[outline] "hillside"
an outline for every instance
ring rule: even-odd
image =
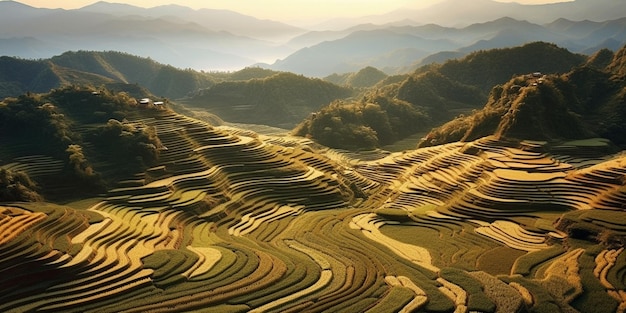
[[[186,106],[204,109],[229,122],[257,124],[262,124],[286,128],[292,128],[299,121],[305,118],[325,105],[336,99],[342,99],[352,96],[353,91],[348,88],[338,86],[320,79],[314,79],[290,73],[279,73],[263,78],[256,78],[243,81],[228,81],[219,83],[207,89],[202,90],[192,97],[180,101]]]
[[[505,84],[494,87],[487,103],[483,108],[470,115],[457,118],[431,131],[421,146],[459,141],[470,141],[489,135],[495,135],[499,138],[520,138],[551,141],[581,139],[596,137],[606,138],[619,145],[624,146],[626,115],[624,111],[624,96],[626,89],[624,82],[624,53],[626,47],[616,53],[609,64],[603,69],[599,69],[594,62],[601,58],[607,58],[607,51],[602,51],[591,57],[587,65],[578,67],[567,73],[560,75],[534,75],[530,74],[513,78]]]
[[[215,79],[208,74],[190,70],[183,70],[158,63],[149,58],[138,57],[125,53],[110,51],[105,52],[87,51],[67,52],[49,59],[39,60],[27,60],[9,57],[0,57],[0,98],[19,95],[28,91],[38,93],[45,92],[65,84],[90,84],[95,86],[115,82],[141,85],[157,95],[174,99],[182,97],[201,88],[205,88],[215,83]]]
[[[60,200],[73,197],[72,191],[88,194],[98,193],[111,187],[123,178],[132,177],[133,173],[141,172],[156,161],[162,146],[154,129],[141,122],[128,123],[127,119],[139,116],[148,118],[172,113],[168,108],[150,103],[141,103],[130,94],[142,97],[154,97],[144,90],[135,90],[135,86],[125,86],[117,85],[118,89],[132,91],[130,92],[72,86],[54,89],[48,93],[38,94],[30,93],[14,98],[7,98],[0,102],[0,160],[14,159],[19,160],[20,156],[36,155],[31,159],[42,168],[29,172],[35,184],[21,184],[34,192],[39,191],[44,198]],[[18,162],[3,167],[9,174],[18,175],[22,167]],[[13,195],[14,200],[20,200],[19,195]],[[48,188],[51,183],[59,188]],[[56,180],[65,182],[60,184]]]
[[[372,87],[378,83],[382,81],[388,77],[388,75],[382,71],[371,66],[368,66],[354,73],[334,74],[323,78],[324,80],[338,85],[355,88],[363,88]]]
[[[379,84],[363,97],[349,102],[344,106],[334,103],[316,114],[316,120],[306,119],[294,130],[294,134],[309,137],[323,144],[338,148],[371,148],[392,143],[409,135],[421,132],[426,132],[431,128],[462,114],[466,114],[483,106],[488,98],[488,92],[494,84],[502,84],[518,73],[531,73],[540,70],[544,73],[564,73],[586,61],[585,57],[568,51],[549,43],[537,42],[518,47],[481,51],[473,53],[461,59],[448,61],[443,64],[422,67],[406,77],[401,77],[402,81],[383,85]],[[342,121],[345,112],[358,116],[362,107],[370,103],[401,103],[406,109],[398,111],[382,109],[380,117],[389,121],[392,136],[384,135],[389,132],[362,119],[350,121],[347,128],[341,126],[342,122],[329,125],[325,122],[323,128],[314,125],[327,120]],[[368,133],[366,141],[353,141],[341,138],[343,136],[354,137],[354,133]],[[343,129],[335,132],[332,143],[321,138],[329,138],[327,129]],[[417,123],[403,116],[411,111],[410,116],[420,116]]]
[[[606,153],[606,143],[568,142],[555,146],[528,140],[498,140],[495,136],[384,155],[370,154],[358,159],[356,154],[327,149],[302,138],[266,136],[230,127],[215,127],[161,108],[138,104],[127,94],[76,86],[41,94],[28,94],[5,100],[0,106],[3,128],[12,120],[11,137],[4,128],[0,133],[0,260],[0,311],[5,312],[268,312],[272,311],[361,312],[617,312],[626,306],[623,272],[626,267],[626,214],[624,210],[626,157]],[[79,176],[64,176],[65,171],[115,182],[94,197]],[[162,147],[154,160],[143,154],[150,145]],[[152,165],[128,168],[129,164],[141,160]],[[38,188],[47,203],[32,192]],[[122,176],[114,175],[117,168],[125,168]],[[26,202],[7,197],[17,194]]]

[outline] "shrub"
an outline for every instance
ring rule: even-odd
[[[13,171],[2,168],[0,168],[0,201],[40,201],[44,199],[36,192],[37,186],[34,181],[31,180],[27,173],[20,171]]]
[[[149,126],[142,123],[133,123],[121,122],[115,119],[110,119],[107,124],[98,128],[91,138],[103,149],[108,150],[108,153],[126,161],[139,157],[143,165],[148,165],[152,164],[158,160],[160,148],[163,148],[154,126]]]

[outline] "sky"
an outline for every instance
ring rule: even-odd
[[[299,19],[316,20],[333,18],[362,16],[385,13],[401,8],[424,8],[442,1],[443,0],[208,0],[106,0],[107,2],[124,3],[146,8],[169,4],[175,4],[196,9],[206,8],[215,9],[226,9],[260,18],[282,21],[295,21]],[[73,9],[83,7],[99,0],[15,0],[34,7],[45,8],[54,8]],[[500,2],[516,2],[526,4],[541,4],[568,1],[569,0],[496,0]]]

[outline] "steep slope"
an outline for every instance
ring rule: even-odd
[[[327,138],[325,127],[343,129],[336,133],[333,142],[321,141],[324,144],[339,148],[369,148],[392,143],[411,134],[425,132],[434,126],[448,121],[456,116],[467,114],[473,110],[481,108],[488,99],[487,94],[494,84],[502,84],[518,73],[541,71],[545,73],[563,73],[584,62],[585,58],[549,43],[537,42],[513,48],[487,50],[473,53],[462,59],[452,60],[440,65],[425,66],[419,69],[398,83],[392,83],[386,86],[377,86],[362,98],[349,102],[344,108],[337,104],[331,104],[328,109],[323,110],[316,115],[317,118],[327,116],[328,120],[341,120],[344,111],[350,112],[357,117],[362,107],[369,103],[402,103],[410,105],[408,109],[383,111],[382,115],[390,122],[393,136],[379,134],[383,129],[361,120],[348,122],[352,125],[346,130],[339,123],[322,127],[313,127],[314,122],[310,119],[303,121],[293,133],[315,139]],[[344,135],[351,139],[355,133],[368,134],[366,137],[374,140],[355,141],[345,146],[338,144],[351,142],[340,138]],[[403,115],[410,111],[409,116],[420,116],[413,123]]]
[[[178,69],[168,65],[160,64],[148,58],[142,58],[119,52],[98,52],[79,51],[75,52],[68,52],[50,59],[51,63],[84,72],[97,74],[108,77],[117,81],[127,83],[137,83],[147,88],[156,94],[173,98],[179,98],[201,88],[205,88],[214,83],[213,78],[195,71]]]
[[[11,96],[17,96],[27,91],[38,92],[44,92],[58,86],[62,81],[46,63],[37,61],[25,60],[2,56],[0,59],[0,98]]]
[[[588,65],[575,68],[564,75],[553,75],[529,74],[515,78],[503,85],[496,86],[492,91],[489,100],[483,109],[465,117],[461,117],[432,130],[421,144],[423,146],[459,141],[470,141],[485,136],[493,134],[500,138],[517,138],[554,141],[559,140],[583,139],[597,136],[609,139],[619,145],[624,145],[624,125],[626,118],[624,103],[625,87],[623,79],[624,67],[624,48],[622,48],[605,69],[598,69],[598,65],[606,62],[597,60],[611,55],[604,52],[589,59]]]
[[[611,63],[609,64],[607,68],[610,72],[615,74],[619,76],[617,77],[622,77],[626,76],[626,47],[624,47],[618,51],[615,55]]]
[[[574,66],[581,64],[586,60],[586,56],[575,54],[565,49],[546,42],[535,42],[512,48],[492,49],[473,53],[459,60],[452,60],[443,64],[439,69],[442,74],[451,77],[462,83],[479,87],[483,91],[488,92],[494,85],[503,83],[511,78],[515,74],[530,73],[538,71],[544,73],[566,73]]]

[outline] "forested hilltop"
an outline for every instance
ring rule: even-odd
[[[181,103],[190,107],[201,108],[217,115],[224,120],[232,122],[255,124],[262,124],[287,128],[293,128],[297,123],[333,100],[351,97],[355,93],[351,88],[339,86],[323,80],[290,73],[280,72],[264,78],[255,78],[247,80],[229,81],[218,83],[211,87],[198,92],[193,96],[185,99],[181,99]]]
[[[331,147],[344,148],[371,148],[392,143],[399,139],[418,132],[424,132],[461,114],[467,114],[473,110],[481,108],[487,100],[490,90],[494,85],[506,83],[513,76],[540,71],[544,73],[564,73],[584,63],[587,58],[582,55],[572,53],[553,44],[542,42],[536,42],[519,47],[487,50],[473,53],[461,59],[448,61],[442,64],[434,64],[422,67],[410,74],[405,76],[398,82],[387,83],[383,80],[358,99],[347,101],[335,102],[305,120],[294,130],[294,134],[309,137]],[[374,113],[377,118],[370,118]]]
[[[160,101],[144,89],[138,89],[133,85],[117,87],[128,91],[114,91],[90,87],[70,86],[54,89],[47,93],[29,93],[0,101],[0,158],[4,160],[18,159],[22,156],[34,156],[21,162],[38,164],[39,170],[30,171],[30,178],[18,163],[4,165],[0,170],[2,193],[0,197],[3,201],[54,199],[58,200],[97,194],[109,189],[122,179],[132,178],[133,173],[141,172],[156,162],[163,148],[154,128],[140,121],[128,122],[128,119],[153,117],[171,114],[166,102]],[[52,183],[57,188],[49,188]]]
[[[607,50],[603,50],[590,57],[586,63],[562,74],[530,74],[516,76],[506,83],[497,85],[492,89],[489,99],[484,107],[466,116],[461,116],[431,131],[421,146],[461,141],[469,141],[489,135],[495,135],[500,138],[519,138],[551,141],[581,139],[600,137],[608,139],[622,147],[626,146],[626,85],[625,80],[626,46],[616,53]]]

